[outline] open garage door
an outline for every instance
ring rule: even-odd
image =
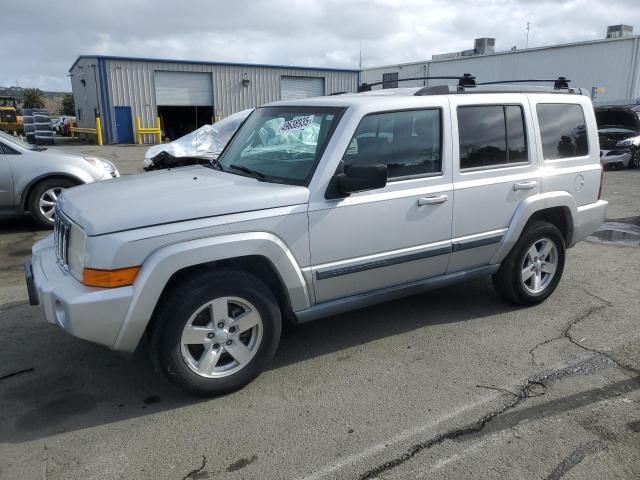
[[[301,99],[310,97],[323,96],[325,93],[324,82],[324,78],[301,77],[281,76],[281,100],[290,100]]]
[[[165,138],[173,140],[185,135],[206,124],[210,124],[214,115],[213,104],[212,73],[189,72],[155,71],[155,80],[156,102],[161,123]]]

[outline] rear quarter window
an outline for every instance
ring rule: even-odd
[[[576,104],[538,104],[536,107],[543,149],[543,155],[546,160],[552,160],[585,156],[588,155],[588,136],[584,114],[581,106]]]

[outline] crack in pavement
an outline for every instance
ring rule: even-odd
[[[588,456],[602,451],[608,447],[608,443],[602,440],[593,440],[595,441],[588,442],[577,447],[572,453],[556,466],[552,472],[546,477],[546,480],[558,480],[566,474],[570,470],[580,463]]]
[[[202,478],[208,478],[208,474],[206,472],[202,472],[206,465],[207,461],[206,456],[202,455],[202,459],[200,467],[194,469],[187,473],[181,480],[190,480],[188,479],[194,480]],[[203,473],[207,476],[202,476],[201,473]]]
[[[547,339],[533,346],[529,351],[532,365],[536,365],[534,352],[539,348],[555,341],[565,338],[571,343],[579,347],[584,350],[603,355],[613,362],[620,368],[629,372],[640,375],[640,370],[635,369],[627,365],[623,365],[613,358],[602,352],[592,348],[586,347],[579,342],[575,341],[571,335],[570,330],[577,324],[583,320],[600,311],[612,306],[612,302],[597,295],[582,287],[582,289],[585,293],[603,304],[590,307],[584,314],[580,315],[575,319],[567,323],[561,333],[553,338]]]
[[[0,315],[13,310],[20,307],[24,306],[29,305],[29,301],[25,301],[23,302],[19,302],[11,305],[3,309],[0,309]]]
[[[26,373],[28,373],[34,371],[34,367],[30,367],[25,369],[24,369],[7,374],[0,377],[0,381],[3,380],[19,375]]]
[[[527,383],[521,386],[517,394],[509,391],[495,387],[490,388],[503,391],[515,396],[514,400],[505,404],[481,417],[475,422],[466,426],[447,431],[423,442],[418,443],[412,446],[399,456],[374,468],[368,470],[360,476],[358,480],[369,480],[375,478],[386,471],[394,469],[412,458],[420,452],[431,448],[448,440],[453,440],[479,432],[500,415],[514,408],[529,398],[546,394],[547,385],[556,380],[573,375],[577,372],[589,371],[598,367],[590,357],[581,363],[586,364],[586,369],[574,365],[528,379]],[[611,362],[627,373],[640,376],[640,370],[622,363],[608,355],[595,349],[587,347],[574,340],[570,332],[572,327],[595,313],[611,306],[611,302],[603,299],[584,289],[583,290],[589,295],[603,302],[603,304],[590,307],[586,312],[566,324],[561,334],[538,344],[529,351],[533,360],[533,351],[542,345],[564,338],[583,349]],[[586,446],[583,450],[577,449],[575,456],[568,459],[566,464],[557,467],[558,472],[563,472],[563,468],[569,469],[576,465],[591,451]],[[574,465],[570,465],[575,459],[579,459]],[[487,387],[478,385],[481,389]],[[585,454],[580,458],[581,453]]]
[[[445,432],[424,442],[416,444],[411,447],[404,453],[400,456],[383,464],[369,470],[362,474],[359,478],[361,480],[370,480],[382,473],[397,467],[410,459],[420,452],[442,443],[447,440],[452,440],[481,431],[487,424],[501,414],[515,407],[525,399],[542,395],[546,392],[546,385],[535,379],[529,379],[525,385],[521,386],[517,394],[510,393],[516,398],[511,402],[504,404],[497,409],[486,414],[472,424]]]

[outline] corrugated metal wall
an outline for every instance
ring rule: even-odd
[[[373,68],[362,72],[362,82],[382,81],[382,73],[398,72],[400,78],[413,76],[422,70],[423,75],[436,76],[459,76],[465,73],[470,73],[476,76],[477,81],[493,81],[515,79],[555,78],[562,75],[572,80],[571,85],[590,89],[595,86],[604,87],[605,92],[597,96],[596,103],[623,102],[640,97],[640,36],[626,38],[539,48],[488,55]],[[421,82],[403,82],[400,86],[419,86]],[[435,85],[453,82],[439,81],[429,81],[427,85]]]
[[[428,62],[418,62],[414,63],[404,64],[381,67],[364,70],[361,75],[361,81],[364,83],[368,83],[379,82],[383,80],[383,74],[388,73],[393,73],[398,72],[398,79],[427,76],[427,72]],[[418,80],[416,81],[409,81],[401,82],[397,85],[400,87],[419,87],[427,85],[425,80]],[[377,90],[383,87],[372,87]]]
[[[113,106],[131,106],[135,124],[135,117],[139,115],[144,126],[152,126],[157,114],[154,79],[154,71],[183,71],[212,73],[215,115],[222,118],[241,110],[254,107],[280,99],[280,76],[320,77],[325,79],[325,94],[342,91],[354,92],[357,88],[358,72],[251,66],[204,64],[110,59],[106,59],[105,64],[109,87],[110,132],[116,132],[113,114]],[[251,82],[246,87],[241,84],[242,78],[246,78]],[[115,142],[114,134],[110,133],[109,142]]]
[[[95,58],[82,58],[74,67],[71,72],[71,81],[76,111],[76,119],[79,127],[86,128],[95,128],[95,109],[100,108],[97,98],[100,82],[97,61]],[[79,108],[82,113],[82,118],[79,118],[78,113]],[[96,79],[99,83],[96,87]],[[96,70],[94,76],[94,67]],[[90,66],[95,64],[95,67]]]

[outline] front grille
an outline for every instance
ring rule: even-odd
[[[54,227],[54,243],[56,255],[58,262],[63,268],[68,269],[68,249],[69,237],[71,226],[71,222],[62,215],[60,211],[56,208]]]

